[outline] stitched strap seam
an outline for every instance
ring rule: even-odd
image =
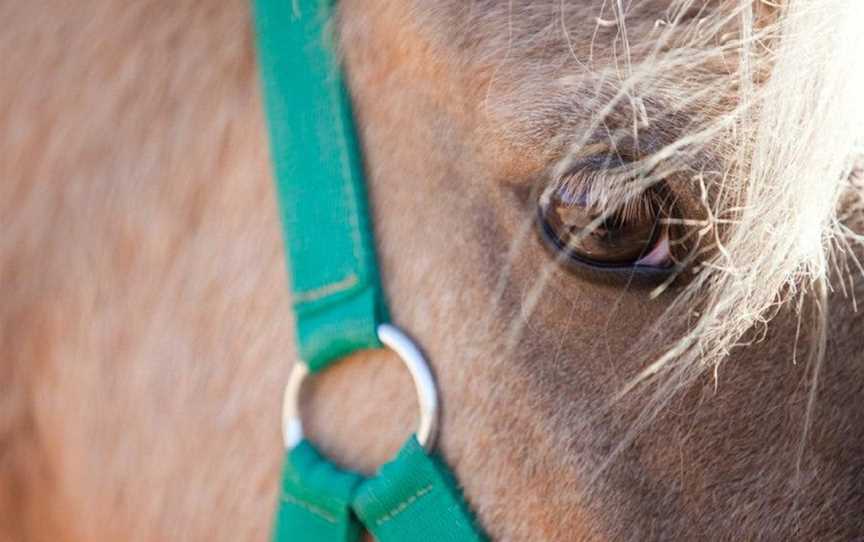
[[[294,505],[311,513],[332,524],[336,524],[338,521],[336,517],[324,510],[312,504],[286,493],[282,493],[282,500],[287,503]]]
[[[428,494],[433,490],[433,486],[430,484],[418,490],[416,493],[400,503],[385,514],[377,519],[376,520],[376,525],[380,526],[396,517],[424,496]]]
[[[358,195],[355,188],[354,177],[350,162],[349,151],[344,137],[336,137],[342,186],[348,189],[342,193],[345,206],[349,219],[351,240],[352,240],[352,255],[358,268],[364,265],[361,250],[362,241],[358,216],[359,212],[357,201]],[[295,299],[301,302],[306,301],[315,301],[328,295],[346,290],[354,286],[360,279],[353,273],[342,280],[309,290],[295,292]],[[345,124],[341,114],[342,104],[340,100],[341,96],[337,85],[328,85],[328,97],[332,106],[327,108],[333,122],[338,128],[339,132],[345,134],[348,128]],[[333,39],[331,35],[324,39]]]
[[[328,296],[351,289],[359,283],[359,279],[356,274],[352,273],[343,279],[314,289],[300,292],[295,292],[293,295],[295,303],[301,303],[317,301]]]

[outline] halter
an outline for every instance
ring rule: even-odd
[[[294,365],[284,394],[283,429],[286,451],[274,536],[274,542],[358,542],[365,528],[381,542],[472,542],[486,539],[477,527],[449,469],[435,452],[438,415],[438,398],[432,373],[419,347],[400,329],[390,324],[376,263],[361,161],[350,105],[334,51],[333,38],[326,28],[332,10],[329,0],[254,0],[254,6],[262,80],[288,264],[291,275],[299,360]],[[305,438],[300,413],[300,392],[306,380],[354,351],[385,346],[395,351],[411,373],[419,397],[420,417],[418,428],[395,457],[370,478],[336,467]]]

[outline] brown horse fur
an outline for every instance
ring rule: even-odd
[[[566,77],[592,58],[589,74],[610,69],[630,46],[636,61],[671,0],[635,1],[626,17],[629,46],[621,48],[620,2],[496,0],[343,0],[337,22],[364,146],[382,270],[395,321],[420,339],[435,367],[444,405],[440,446],[485,529],[496,540],[848,540],[864,534],[864,318],[853,307],[854,292],[863,293],[861,275],[840,276],[826,306],[810,295],[777,311],[767,327],[755,327],[716,371],[701,371],[667,387],[658,376],[618,396],[670,342],[654,341],[654,322],[690,321],[675,299],[676,285],[658,294],[559,267],[525,224],[538,190],[597,103],[580,98]],[[282,454],[279,432],[281,389],[295,356],[290,305],[246,2],[152,1],[131,3],[91,0],[84,2],[7,2],[0,6],[0,286],[0,541],[147,540],[263,540],[268,536]],[[388,457],[411,430],[415,414],[410,381],[391,354],[360,353],[318,379],[308,395],[307,432],[344,465],[369,471]],[[722,76],[735,58],[706,57],[695,74],[721,82],[711,100],[671,107],[667,95],[644,96],[645,112],[661,120],[642,127],[640,152],[649,154],[691,127],[695,115],[734,109]],[[824,357],[807,340],[820,308],[830,324]],[[609,111],[605,127],[613,134],[632,123],[630,106]],[[716,140],[692,158],[705,165],[723,155]],[[729,2],[691,2],[693,21]],[[774,8],[758,2],[754,28],[776,17]],[[670,81],[688,84],[683,72],[667,74]]]

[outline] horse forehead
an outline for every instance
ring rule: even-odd
[[[416,9],[429,10],[441,16],[458,17],[464,21],[464,16],[481,17],[488,20],[522,25],[536,23],[540,25],[546,24],[545,18],[552,17],[558,18],[590,13],[594,15],[620,13],[626,15],[634,14],[643,15],[649,12],[658,12],[683,3],[690,8],[708,7],[714,5],[719,5],[728,0],[695,0],[688,2],[677,0],[637,0],[620,5],[616,2],[600,2],[596,0],[475,0],[467,2],[463,0],[437,0],[430,2],[422,0],[412,0]]]
[[[633,0],[623,13],[610,6],[615,3],[590,0],[442,0],[375,0],[371,1],[342,1],[343,44],[355,69],[354,84],[379,88],[382,81],[399,72],[450,110],[483,111],[483,115],[472,117],[479,123],[486,142],[500,132],[541,157],[568,145],[566,134],[577,133],[581,123],[618,92],[615,49],[622,32],[616,21],[623,18],[631,45],[648,38],[659,20],[675,19],[680,0]],[[666,113],[669,108],[659,95],[642,96],[644,110],[658,119],[641,137],[647,142],[656,141],[658,145],[687,122],[686,115]],[[623,103],[608,114],[606,129],[613,124],[632,125],[632,109]],[[721,4],[717,0],[697,0],[682,3],[703,14]],[[523,166],[530,169],[541,166],[532,162]],[[590,55],[592,69],[585,69]],[[367,54],[356,53],[357,49],[371,51]],[[525,156],[524,148],[517,154]]]
[[[616,2],[602,2],[595,0],[477,0],[466,2],[462,0],[437,0],[430,2],[419,0],[412,0],[412,13],[435,25],[442,33],[450,36],[459,35],[465,41],[483,46],[485,38],[503,37],[513,46],[517,46],[516,38],[554,38],[569,42],[596,38],[594,30],[610,27],[615,32],[626,31],[625,26],[645,24],[652,26],[663,20],[704,16],[708,12],[731,7],[729,0],[637,0],[623,4]],[[589,30],[586,34],[578,34],[581,29]]]

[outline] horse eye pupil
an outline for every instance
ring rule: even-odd
[[[540,220],[544,235],[557,250],[576,260],[599,267],[631,267],[648,253],[657,242],[661,228],[659,222],[660,209],[655,205],[651,205],[651,199],[646,199],[639,212],[626,212],[622,209],[617,209],[612,212],[600,211],[586,203],[586,198],[561,198],[554,192],[541,203],[539,211]]]

